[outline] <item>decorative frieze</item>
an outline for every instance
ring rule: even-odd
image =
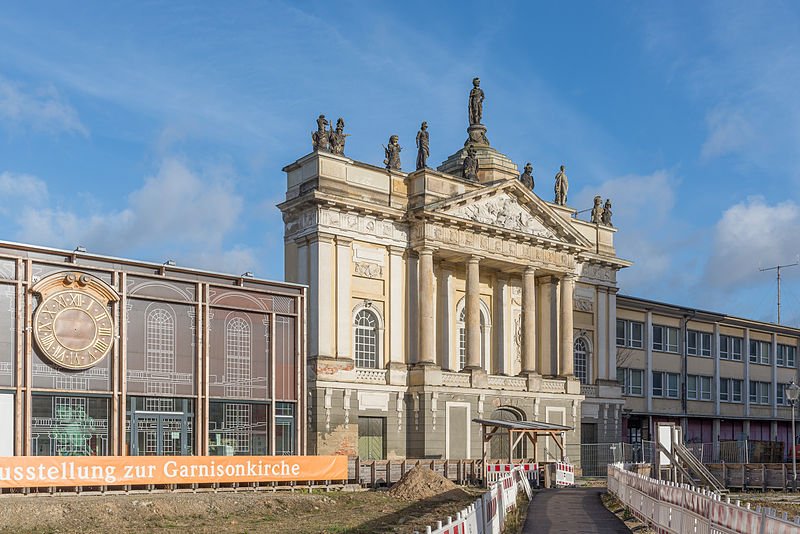
[[[595,282],[600,282],[606,284],[616,284],[616,270],[612,268],[590,263],[584,263],[579,265],[578,271],[581,282],[585,282],[590,283]]]
[[[550,229],[545,226],[541,220],[535,217],[520,205],[518,200],[505,193],[494,196],[471,203],[460,205],[445,212],[456,217],[527,234],[554,239],[555,235]]]
[[[376,264],[364,262],[354,262],[354,272],[356,276],[358,276],[375,279],[383,279],[383,270],[382,266]]]
[[[355,238],[363,237],[368,238],[377,238],[381,240],[388,240],[389,243],[401,246],[407,244],[408,234],[407,225],[383,219],[377,216],[342,212],[335,209],[314,206],[291,216],[284,216],[285,238],[293,238],[311,231],[327,232],[338,235],[345,235]]]

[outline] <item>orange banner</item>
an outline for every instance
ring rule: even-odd
[[[156,484],[224,483],[235,482],[272,482],[342,480],[348,479],[348,460],[346,456],[132,456],[125,457],[111,456],[15,456],[11,457],[0,457],[0,487],[106,486]]]

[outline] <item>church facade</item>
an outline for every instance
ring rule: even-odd
[[[386,149],[385,169],[344,156],[343,122],[329,132],[321,115],[312,152],[283,168],[287,176],[286,200],[279,205],[285,222],[285,280],[308,285],[308,438],[309,454],[358,454],[363,458],[480,458],[482,445],[481,429],[471,419],[535,420],[569,426],[565,443],[617,441],[621,435],[622,397],[616,370],[616,272],[631,264],[616,256],[610,214],[592,213],[593,222],[579,220],[567,201],[567,183],[563,167],[556,180],[554,203],[534,192],[528,168],[521,177],[516,164],[490,145],[482,119],[483,94],[477,78],[470,96],[468,142],[434,170],[427,166],[427,131],[424,124],[417,137],[418,154],[415,172],[400,171],[398,140],[394,135]],[[559,454],[554,441],[539,442],[538,459],[555,460]],[[490,452],[494,457],[508,456],[508,443],[498,439]],[[516,454],[532,456],[522,445]]]

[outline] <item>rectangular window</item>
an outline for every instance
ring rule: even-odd
[[[743,380],[739,379],[731,379],[732,393],[732,402],[742,403],[742,390]]]
[[[679,329],[676,328],[666,327],[666,352],[679,353]]]
[[[720,401],[725,402],[730,402],[730,395],[729,391],[730,385],[730,379],[720,379],[719,392],[719,397]]]
[[[639,322],[632,321],[628,324],[630,324],[630,348],[643,348],[643,331],[644,327],[643,323]]]
[[[784,345],[779,344],[777,347],[776,360],[776,365],[779,366],[785,366],[785,350],[786,346]]]
[[[742,356],[743,350],[742,351],[743,342],[743,338],[735,337],[731,337],[731,360],[740,361],[742,360]]]
[[[776,362],[778,366],[782,366],[794,368],[796,364],[796,347],[790,345],[778,344],[777,349]]]
[[[711,356],[711,334],[690,330],[687,333],[687,354],[697,356]]]
[[[711,377],[705,376],[699,377],[700,395],[700,400],[708,401],[711,400]]]
[[[276,455],[293,455],[297,454],[295,436],[295,404],[287,402],[277,402],[275,406],[276,419],[275,420],[275,449]]]
[[[617,346],[622,347],[627,346],[626,325],[626,321],[621,319],[617,319],[616,324],[616,342]]]
[[[770,388],[771,384],[764,382],[760,382],[760,404],[770,404]]]
[[[672,398],[679,398],[679,374],[675,373],[667,373],[667,397]]]
[[[652,371],[652,397],[660,397],[664,396],[664,390],[663,385],[664,373],[659,371]]]
[[[752,363],[768,365],[770,364],[771,343],[766,341],[750,340],[750,344],[749,361]]]
[[[778,406],[782,406],[786,404],[785,399],[785,390],[786,384],[782,384],[778,383],[776,391],[776,403]]]
[[[110,454],[108,448],[110,419],[108,398],[76,396],[33,395],[31,405],[32,416],[31,433],[32,455],[43,456],[102,456]]]
[[[665,327],[654,324],[652,333],[653,339],[652,344],[653,350],[660,351],[664,351],[665,343],[665,332],[664,334]]]
[[[720,335],[720,340],[719,347],[721,359],[728,359],[737,361],[741,361],[742,357],[742,346],[743,338],[724,335]]]
[[[749,394],[750,402],[754,404],[770,404],[770,388],[771,384],[767,382],[763,382],[751,381],[749,385]]]
[[[796,368],[796,350],[797,350],[795,346],[787,346],[786,362],[786,366],[792,368]]]
[[[687,375],[687,398],[693,400],[698,400],[698,377],[694,375]]]
[[[749,381],[749,401],[751,404],[758,403],[758,383],[754,381]]]
[[[642,394],[643,370],[630,369],[630,394],[634,396],[641,396]]]
[[[209,404],[209,455],[222,455],[226,456],[239,455],[268,455],[268,404],[231,403],[212,401]]]

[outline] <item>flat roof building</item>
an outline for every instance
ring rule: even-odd
[[[0,455],[240,455],[305,454],[305,290],[303,286],[183,268],[172,263],[158,264],[0,241]]]

